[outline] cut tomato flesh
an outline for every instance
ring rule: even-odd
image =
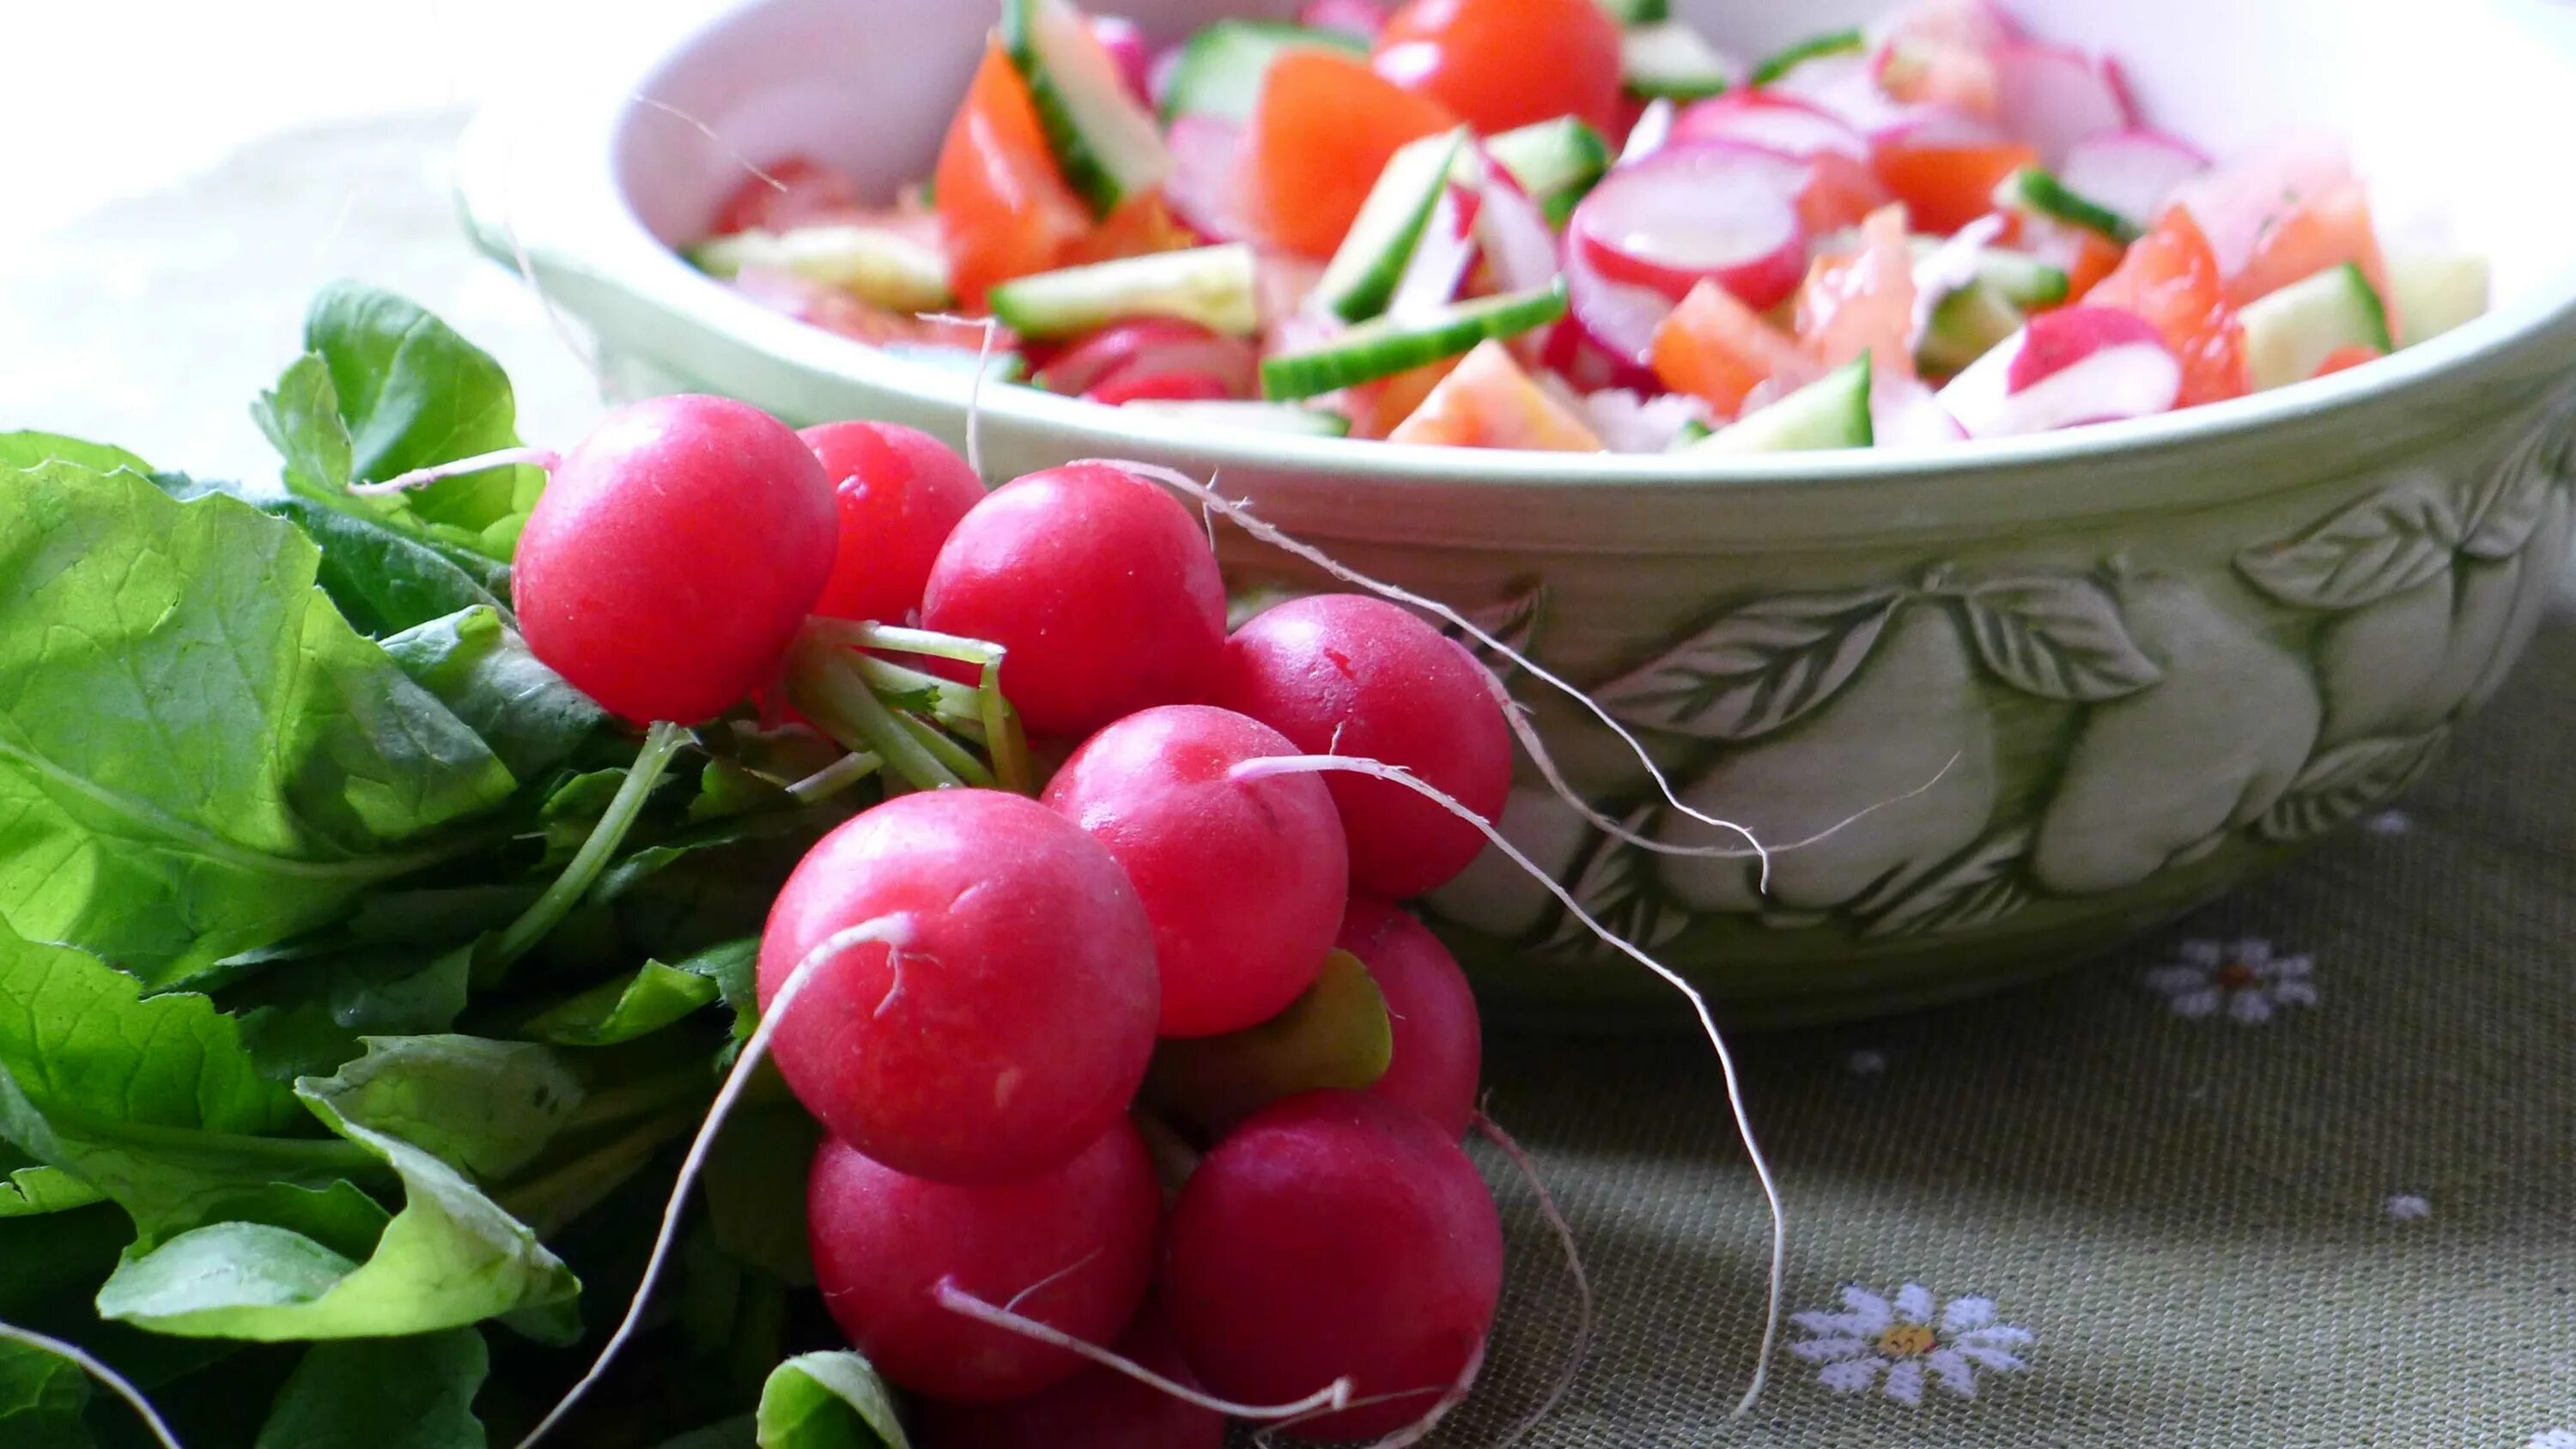
[[[1727,417],[1737,414],[1751,389],[1776,376],[1790,376],[1800,382],[1823,370],[1792,336],[1772,325],[1715,282],[1707,282],[1695,289],[1657,332],[1653,353],[1654,372],[1667,388],[1701,398]]]
[[[2347,182],[2308,199],[2259,236],[2244,268],[2228,282],[2229,299],[2238,307],[2346,262],[2358,266],[2386,306],[2390,297],[2387,272],[2363,186]],[[2399,319],[2392,315],[2389,320],[2393,332]]]
[[[956,291],[977,305],[993,284],[1055,267],[1068,248],[1090,230],[1090,214],[1064,180],[1050,150],[1028,88],[997,40],[989,44],[965,103],[951,125],[936,168],[936,198]]]
[[[1797,203],[1801,222],[1811,236],[1821,236],[1857,226],[1870,214],[1894,199],[1890,191],[1866,162],[1838,152],[1824,151],[1809,157],[1810,178]]]
[[[2187,407],[2244,396],[2251,390],[2243,328],[2227,295],[2211,245],[2187,207],[2170,206],[2148,233],[2130,247],[2118,268],[2091,289],[2077,294],[2086,306],[2123,309],[2147,320],[2182,362],[2182,385],[2177,407]]]
[[[2021,144],[1909,144],[1898,142],[1880,147],[1872,161],[1878,180],[1908,209],[1914,225],[1925,231],[1947,234],[1993,210],[1992,196],[1998,184],[2014,170],[2039,164],[2036,150]]]
[[[1389,159],[1406,143],[1453,128],[1456,119],[1437,102],[1415,95],[1380,77],[1358,58],[1322,50],[1294,50],[1272,63],[1251,123],[1247,157],[1247,223],[1272,246],[1312,257],[1329,258],[1347,233]]]
[[[853,179],[809,157],[797,155],[772,163],[738,187],[720,210],[710,232],[717,236],[752,230],[779,232],[839,219],[862,210],[860,190]]]
[[[1500,342],[1480,344],[1388,437],[1391,442],[1471,447],[1583,452],[1603,451],[1603,443],[1582,420],[1529,376]]]
[[[1566,115],[1577,115],[1597,127],[1613,126],[1623,90],[1620,30],[1597,0],[1413,0],[1391,16],[1378,39],[1373,63],[1378,73],[1412,91],[1431,98],[1483,132],[1496,133]]]
[[[2364,344],[2347,344],[2328,352],[2313,376],[2324,377],[2378,360],[2387,354],[2375,346]]]
[[[1890,376],[1914,376],[1911,341],[1916,290],[1905,218],[1897,207],[1889,207],[1872,214],[1863,225],[1861,250],[1848,256],[1820,258],[1813,266],[1797,301],[1798,337],[1825,368],[1840,367],[1866,353],[1872,356],[1874,368]]]

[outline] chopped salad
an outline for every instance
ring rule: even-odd
[[[848,176],[801,155],[765,168],[727,202],[690,259],[756,301],[851,338],[1074,397],[1222,425],[1410,443],[1570,451],[1732,453],[1916,445],[2040,432],[2218,402],[2365,364],[2481,315],[2489,270],[2478,255],[2387,251],[2345,146],[2333,136],[2296,136],[2221,163],[2145,117],[2117,62],[2032,37],[1988,0],[1911,0],[1873,26],[1815,36],[1748,64],[1651,0],[1313,0],[1296,23],[1225,18],[1159,51],[1134,24],[1056,0],[1008,0],[929,179],[875,206]]]

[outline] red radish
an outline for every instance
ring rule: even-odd
[[[1444,1404],[1478,1361],[1499,1300],[1504,1247],[1497,1211],[1480,1177],[1457,1143],[1421,1114],[1363,1093],[1318,1091],[1277,1104],[1250,1118],[1201,1162],[1174,1205],[1166,1236],[1164,1294],[1189,1365],[1218,1394],[1260,1402],[1283,1402],[1348,1376],[1357,1407],[1293,1424],[1286,1433],[1325,1440],[1368,1438],[1413,1424]]]
[[[1165,184],[1164,197],[1179,220],[1202,237],[1218,242],[1241,240],[1254,234],[1244,220],[1243,169],[1247,160],[1242,126],[1220,116],[1194,112],[1175,118],[1165,140],[1172,159],[1172,171]]]
[[[1628,129],[1617,162],[1619,166],[1632,165],[1653,157],[1671,142],[1677,111],[1672,100],[1659,98],[1646,105]]]
[[[1031,731],[1044,735],[1082,735],[1140,709],[1206,698],[1223,648],[1227,601],[1217,562],[1202,524],[1168,494],[1133,473],[1103,464],[1077,464],[1028,475],[993,492],[958,524],[934,565],[923,604],[925,626],[1005,647],[1001,686]]]
[[[2182,367],[2153,324],[2133,313],[2108,307],[2074,306],[2041,313],[2019,333],[1988,352],[1939,392],[1939,401],[1974,438],[2013,436],[2091,423],[2140,417],[2170,410],[2180,394]]]
[[[2122,216],[2145,223],[2159,216],[2176,189],[2209,169],[2209,158],[2188,143],[2167,133],[2143,128],[2126,128],[2087,135],[2069,147],[2058,176],[2075,193],[2098,202]]]
[[[1000,1404],[958,1405],[927,1401],[920,1405],[915,1443],[926,1449],[1222,1449],[1227,1434],[1224,1417],[1105,1367],[1091,1366],[1066,1382],[1031,1397]],[[1166,1314],[1149,1301],[1114,1348],[1118,1354],[1163,1377],[1196,1388]]]
[[[1651,288],[1677,302],[1702,280],[1714,280],[1755,310],[1766,310],[1794,294],[1806,267],[1807,238],[1795,203],[1809,179],[1805,164],[1775,152],[1737,143],[1705,142],[1666,148],[1642,163],[1615,169],[1577,208],[1569,226],[1569,243],[1607,281]]]
[[[1691,104],[1676,115],[1671,140],[1676,144],[1706,141],[1725,141],[1754,146],[1801,159],[1831,152],[1864,161],[1868,154],[1867,138],[1833,114],[1808,102],[1766,90],[1735,90]]]
[[[777,673],[790,643],[833,573],[839,526],[831,479],[804,441],[765,412],[731,399],[680,395],[642,402],[613,412],[559,462],[519,541],[511,591],[523,631],[534,654],[605,708],[632,722],[702,723],[736,704]]]
[[[1310,0],[1299,12],[1298,23],[1316,29],[1339,31],[1374,42],[1386,26],[1386,12],[1372,0]]]
[[[1039,385],[1064,395],[1097,396],[1096,390],[1130,375],[1195,374],[1213,379],[1225,389],[1224,396],[1250,396],[1257,386],[1259,355],[1254,345],[1244,339],[1224,336],[1196,324],[1176,319],[1150,318],[1109,324],[1059,352],[1039,373]]]
[[[1391,318],[1410,319],[1445,307],[1454,301],[1477,255],[1472,224],[1481,207],[1474,194],[1452,184],[1436,199],[1430,219],[1404,268],[1385,309]]]
[[[1675,308],[1675,300],[1654,289],[1610,280],[1594,268],[1583,245],[1565,247],[1565,275],[1569,291],[1570,316],[1551,346],[1549,361],[1579,387],[1651,386],[1651,366],[1656,335]],[[1597,378],[1579,374],[1560,353],[1578,353],[1584,343],[1606,355],[1613,365]]]
[[[1126,871],[1152,925],[1161,984],[1160,1036],[1197,1037],[1239,1030],[1273,1018],[1313,984],[1322,968],[1344,906],[1350,852],[1329,788],[1314,776],[1235,782],[1226,772],[1242,760],[1295,754],[1297,748],[1278,732],[1242,715],[1207,706],[1175,706],[1143,711],[1106,728],[1078,749],[1051,781],[1042,799],[1100,842]]]
[[[816,1154],[807,1190],[808,1228],[816,1276],[827,1306],[855,1348],[892,1382],[934,1398],[974,1404],[1017,1399],[1067,1381],[1086,1369],[1082,1359],[1063,1349],[952,1314],[934,1296],[942,1281],[1000,1303],[1076,1338],[1107,1343],[1129,1323],[1151,1283],[1162,1195],[1149,1153],[1135,1127],[1121,1116],[1070,1160],[1037,1175],[997,1185],[958,1186],[907,1175],[828,1138]]]
[[[778,1025],[773,1055],[794,1093],[834,1135],[901,1172],[944,1181],[993,1183],[1051,1170],[1085,1149],[1123,1115],[1150,1057],[1159,997],[1151,924],[1123,869],[1095,839],[1036,801],[992,791],[954,790],[898,797],[839,827],[809,851],[777,898],[763,934],[758,972],[764,1009],[800,961],[836,932],[879,917],[912,916],[908,945],[858,945],[810,966],[793,1015]]]
[[[1092,389],[1086,396],[1092,401],[1112,406],[1145,401],[1164,402],[1217,401],[1233,399],[1237,396],[1223,381],[1207,373],[1192,371],[1142,373],[1131,370]]]
[[[1499,814],[1511,784],[1512,742],[1488,672],[1462,647],[1395,603],[1364,595],[1330,593],[1281,603],[1247,622],[1227,644],[1212,702],[1270,725],[1305,753],[1338,753],[1403,766],[1489,821]],[[1338,774],[1328,781],[1349,841],[1352,889],[1392,900],[1433,890],[1462,871],[1484,846],[1481,832],[1395,783]]]
[[[1874,444],[1882,449],[1953,444],[1967,439],[1969,433],[1947,410],[1930,387],[1912,376],[1873,373],[1871,406]]]
[[[1453,1136],[1464,1136],[1475,1114],[1481,1067],[1481,1019],[1466,976],[1438,938],[1402,909],[1364,897],[1350,900],[1337,945],[1365,963],[1386,1004],[1394,1042],[1388,1071],[1369,1090],[1374,1095],[1418,1111]]]
[[[1119,16],[1094,15],[1087,18],[1094,39],[1113,62],[1136,103],[1150,110],[1154,105],[1151,77],[1153,57],[1150,45],[1141,29],[1132,21]]]
[[[820,460],[838,495],[839,553],[830,580],[811,612],[836,618],[904,624],[917,609],[934,559],[953,526],[986,495],[983,485],[959,454],[928,434],[892,423],[844,422],[808,428],[799,434]]]
[[[2036,147],[2047,165],[2060,165],[2076,141],[2096,133],[2126,129],[2137,122],[2106,67],[2092,57],[2071,48],[2032,42],[2008,42],[1994,51],[1999,117],[2009,132]]]

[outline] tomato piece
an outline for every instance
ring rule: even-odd
[[[2176,407],[2189,407],[2246,395],[2252,389],[2246,361],[2244,330],[2228,298],[2213,249],[2188,207],[2170,206],[2149,232],[2129,248],[2118,269],[2079,297],[2086,306],[2120,308],[2150,321],[2181,361],[2184,376]]]
[[[1801,222],[1810,236],[1820,236],[1857,226],[1870,214],[1894,199],[1885,183],[1861,160],[1838,151],[1822,150],[1807,158],[1811,178],[1796,202]]]
[[[1488,341],[1471,353],[1388,437],[1389,442],[1579,452],[1602,452],[1603,444],[1587,424],[1528,375],[1500,342]]]
[[[1890,376],[1912,377],[1914,372],[1910,343],[1916,294],[1906,220],[1900,208],[1891,206],[1872,214],[1863,224],[1861,250],[1848,256],[1820,258],[1812,267],[1795,305],[1798,338],[1826,369],[1837,368],[1868,352],[1877,371]]]
[[[1654,371],[1666,387],[1706,400],[1723,415],[1739,413],[1746,393],[1771,377],[1787,375],[1802,379],[1818,370],[1815,361],[1793,337],[1772,325],[1714,282],[1702,282],[1658,329],[1653,350]]]
[[[957,292],[970,303],[980,305],[984,292],[993,284],[1055,267],[1063,253],[1092,228],[1088,210],[1066,183],[1054,159],[1026,83],[997,41],[992,41],[945,139],[935,175],[936,199]]]
[[[1597,0],[1413,0],[1393,15],[1378,39],[1373,62],[1379,74],[1410,90],[1433,98],[1484,133],[1493,133],[1572,114],[1606,130],[1617,123],[1622,92],[1621,36],[1617,25]]]
[[[1201,245],[1200,237],[1177,218],[1160,193],[1146,193],[1131,198],[1105,220],[1072,241],[1060,253],[1056,266],[1073,266],[1190,248]]]
[[[782,231],[816,223],[861,209],[861,193],[854,179],[805,155],[794,155],[761,168],[764,174],[749,178],[725,201],[712,226],[713,235],[727,235],[752,230]]]
[[[2391,300],[2386,269],[2363,186],[2346,182],[2305,200],[2257,237],[2247,263],[2228,283],[2229,299],[2239,307],[2333,267],[2349,263],[2357,265],[2386,304]],[[2389,320],[2393,332],[2398,324],[2393,312]]]
[[[1348,389],[1345,410],[1352,419],[1352,437],[1383,441],[1418,410],[1431,393],[1460,366],[1461,358],[1449,358]]]
[[[1383,79],[1356,57],[1316,49],[1290,51],[1271,65],[1251,124],[1247,160],[1247,223],[1274,246],[1303,255],[1328,259],[1345,236],[1390,157],[1406,143],[1451,129],[1458,123],[1446,108]]]
[[[2035,149],[2018,143],[1984,144],[1938,143],[1911,145],[1899,142],[1879,148],[1871,162],[1877,178],[1907,207],[1914,224],[1925,231],[1948,234],[1993,210],[1993,193],[2000,182],[2015,169],[2040,163]]]
[[[2313,376],[2324,377],[2378,360],[2388,354],[2375,346],[2367,344],[2347,344],[2328,352]]]

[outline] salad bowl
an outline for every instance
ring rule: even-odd
[[[805,151],[885,194],[925,170],[993,17],[986,6],[895,0],[756,0],[685,36],[628,36],[545,94],[479,117],[459,161],[468,230],[594,336],[605,381],[622,392],[727,392],[800,423],[863,415],[967,440],[996,479],[1082,457],[1132,458],[1189,471],[1359,571],[1447,601],[1589,695],[1642,744],[1653,768],[1581,705],[1500,660],[1570,779],[1621,832],[1604,831],[1529,775],[1502,827],[1600,921],[1689,975],[1736,1021],[1813,1021],[1976,994],[2111,947],[2378,811],[2439,762],[2454,731],[2496,693],[2549,606],[2576,524],[2576,192],[2535,182],[2523,139],[2576,134],[2576,18],[2539,0],[2478,0],[2433,19],[2390,0],[2023,4],[2019,18],[2042,35],[2115,53],[2147,108],[2223,152],[2308,123],[2346,133],[2385,219],[2439,227],[2492,260],[2497,304],[2487,317],[2363,368],[2191,411],[2020,439],[1773,457],[1621,456],[1449,449],[1201,428],[972,378],[802,326],[699,275],[679,255],[755,161]],[[1657,985],[1496,856],[1424,904],[1503,1017],[1611,1028],[1671,1012]],[[1863,3],[1674,3],[1739,54],[1868,15]],[[1224,545],[1234,587],[1248,599],[1323,582],[1298,561],[1230,531]],[[1747,826],[1770,854],[1650,851],[1622,837],[1725,846],[1674,808],[1657,776],[1684,805]],[[1118,7],[1164,37],[1219,14],[1295,7],[1136,0]]]

